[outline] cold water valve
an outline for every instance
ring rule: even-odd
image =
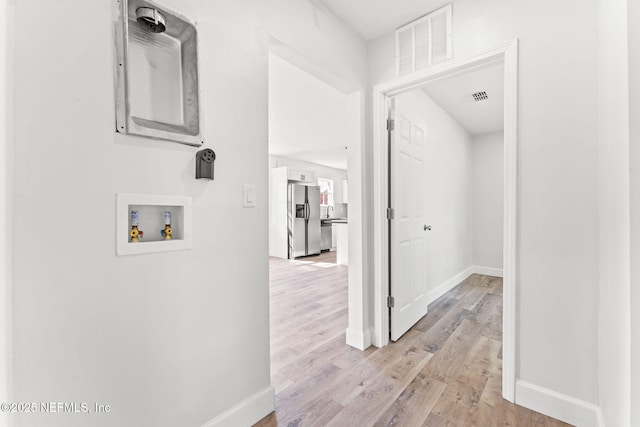
[[[131,229],[129,233],[129,235],[131,238],[131,242],[138,242],[139,238],[143,238],[143,231],[138,229],[139,216],[139,212],[137,211],[131,211]]]

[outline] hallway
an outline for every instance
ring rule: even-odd
[[[272,383],[276,391],[276,411],[260,421],[256,426],[387,426],[392,425],[415,426],[567,426],[561,422],[505,401],[501,397],[502,280],[498,278],[478,275],[471,276],[445,295],[430,305],[429,313],[398,341],[380,349],[372,347],[363,352],[345,345],[345,330],[347,326],[347,267],[334,264],[336,253],[324,253],[319,256],[292,261],[270,258],[271,343]]]

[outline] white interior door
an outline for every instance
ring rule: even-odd
[[[390,306],[391,332],[391,340],[396,341],[427,312],[426,253],[426,239],[429,228],[425,219],[425,157],[427,130],[426,123],[414,112],[410,111],[395,99],[395,106],[391,111],[395,129],[390,132],[391,155],[390,186],[390,200],[394,215],[390,222],[390,243],[391,259],[390,292],[393,302]]]

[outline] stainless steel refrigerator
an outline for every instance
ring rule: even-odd
[[[320,187],[297,184],[289,184],[288,191],[288,228],[289,258],[292,259],[299,257],[317,254],[321,252],[320,246],[321,238],[320,203]]]

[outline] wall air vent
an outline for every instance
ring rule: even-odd
[[[473,97],[476,102],[483,101],[488,99],[488,97],[485,91],[481,91],[483,92],[477,92],[472,94]]]
[[[449,4],[397,29],[395,33],[396,53],[396,71],[398,77],[452,58],[451,38],[452,18],[452,5]]]

